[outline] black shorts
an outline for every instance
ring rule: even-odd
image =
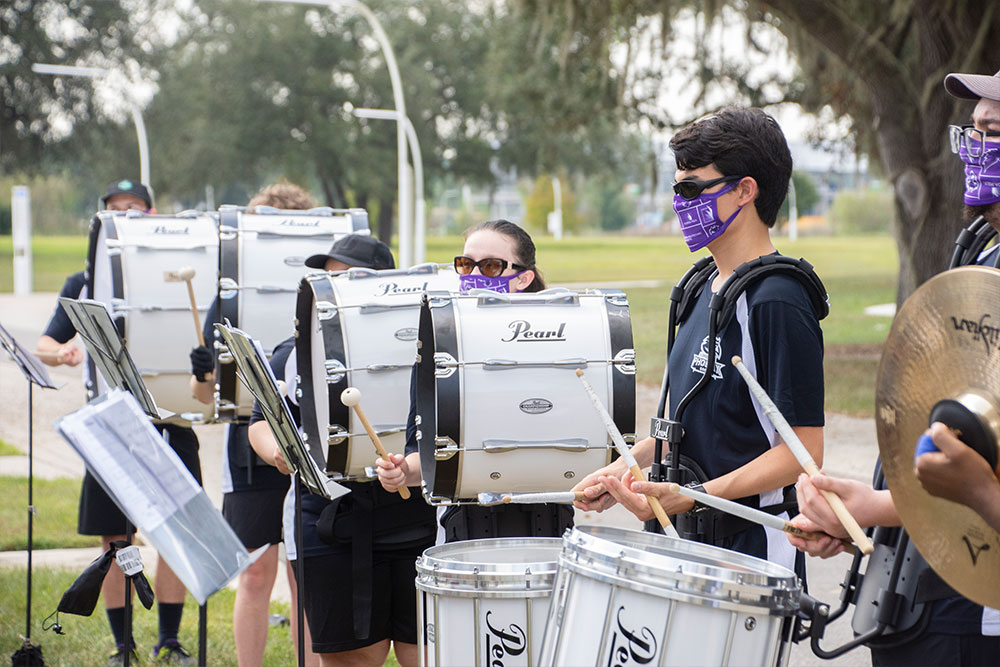
[[[125,516],[88,470],[84,477],[81,489],[78,520],[78,533],[84,535],[112,536],[125,535],[127,520]],[[192,429],[176,426],[156,427],[161,433],[166,432],[165,438],[200,485],[201,477],[198,440]]]
[[[304,558],[304,605],[311,635],[313,651],[317,653],[336,653],[365,647],[387,639],[397,642],[417,644],[415,562],[425,549],[433,544],[433,540],[415,547],[374,553],[372,606],[369,637],[355,639],[354,622],[352,560],[349,546],[343,553]]]
[[[248,550],[252,550],[267,544],[276,544],[282,541],[282,517],[283,503],[288,489],[261,489],[263,490],[241,491],[228,493],[223,495],[222,514]]]
[[[978,634],[963,635],[927,632],[911,641],[894,648],[871,648],[871,664],[876,667],[909,667],[915,665],[951,665],[963,667],[984,667],[998,664],[1000,660],[1000,636],[986,636]],[[930,623],[932,628],[935,620],[932,616]]]

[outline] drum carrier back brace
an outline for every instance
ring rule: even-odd
[[[671,418],[665,418],[669,385],[669,356],[673,346],[677,328],[689,315],[705,287],[717,274],[717,268],[711,255],[698,260],[684,275],[671,292],[668,323],[667,358],[659,400],[657,417],[651,419],[651,434],[654,438],[654,460],[649,478],[654,481],[665,481],[698,488],[708,479],[701,467],[694,461],[680,453],[680,443],[683,436],[683,415],[694,396],[707,385],[711,374],[705,373],[678,404]],[[739,296],[757,282],[775,274],[784,274],[796,279],[805,287],[817,319],[822,320],[829,312],[828,297],[824,286],[808,261],[770,253],[737,267],[710,300],[708,340],[715,340],[717,333],[724,330],[735,310]],[[729,536],[750,528],[753,524],[745,520],[696,503],[693,509],[683,514],[670,516],[680,538],[718,545]],[[788,510],[790,516],[798,512],[793,492],[782,503],[760,508],[765,512],[777,515]],[[713,368],[716,362],[716,346],[708,345],[708,368]],[[663,464],[662,444],[665,439],[669,445],[669,464]],[[658,533],[661,529],[656,521],[648,521],[645,529]]]
[[[814,616],[810,633],[812,651],[820,658],[833,659],[862,644],[877,648],[888,649],[907,643],[925,632],[930,624],[931,602],[958,595],[929,566],[916,549],[903,527],[870,527],[866,532],[875,545],[864,574],[859,574],[863,555],[857,551],[842,582],[839,607],[820,622]],[[997,234],[983,216],[979,216],[958,234],[949,269],[975,264],[980,254]],[[856,607],[851,623],[855,639],[833,649],[825,650],[818,645],[823,635],[823,626],[844,614],[852,603]],[[877,490],[886,489],[880,459],[876,466],[873,485]]]

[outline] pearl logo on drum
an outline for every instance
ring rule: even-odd
[[[427,290],[429,282],[425,282],[419,285],[402,286],[394,282],[382,283],[378,285],[375,296],[383,296],[395,294],[405,294],[414,293],[419,294]]]
[[[278,226],[296,227],[320,227],[320,220],[306,220],[291,218],[282,219],[278,224]]]
[[[486,663],[492,667],[504,667],[503,659],[508,656],[520,656],[524,651],[527,644],[525,631],[515,623],[511,623],[506,630],[495,628],[490,621],[491,611],[487,611],[485,618],[488,631],[485,635]]]
[[[640,665],[649,664],[657,655],[657,644],[655,636],[651,629],[643,626],[638,632],[634,632],[626,627],[622,620],[622,614],[624,606],[618,608],[616,616],[618,629],[611,635],[610,650],[606,664],[610,667],[622,667],[634,663]]]
[[[153,228],[152,233],[155,234],[188,234],[189,230],[188,226],[180,227],[170,227],[163,225],[158,225]]]
[[[541,398],[531,398],[523,400],[519,405],[519,409],[526,414],[543,414],[549,412],[553,407],[553,403],[547,399]]]
[[[507,325],[511,332],[509,338],[501,338],[501,342],[566,342],[565,334],[566,322],[561,323],[554,329],[534,329],[531,324],[526,320],[514,320]]]

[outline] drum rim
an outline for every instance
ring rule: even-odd
[[[577,526],[567,535],[559,560],[560,567],[596,580],[659,597],[700,605],[759,614],[765,612],[771,615],[791,615],[797,610],[800,585],[794,573],[776,564],[746,555],[712,546],[659,536],[683,546],[679,551],[708,550],[720,560],[720,565],[686,561],[696,568],[678,571],[676,563],[683,558],[637,548],[608,538],[608,536],[634,540],[636,536],[652,535],[641,531],[603,526]],[[760,562],[765,568],[785,572],[788,576],[777,576],[752,568]],[[586,548],[603,544],[612,544],[618,553]],[[725,567],[727,560],[737,561],[728,565],[742,565],[749,573]],[[672,567],[664,567],[662,559],[670,559]],[[641,562],[642,557],[657,559],[650,563]]]
[[[418,590],[450,597],[513,598],[549,597],[558,572],[558,560],[562,544],[562,538],[537,537],[533,538],[498,538],[469,540],[430,547],[416,562],[416,585]],[[552,547],[553,560],[495,563],[445,560],[442,556],[452,553],[484,554],[496,549],[541,548]],[[499,569],[480,570],[484,567],[505,566]],[[433,568],[436,563],[444,567]]]

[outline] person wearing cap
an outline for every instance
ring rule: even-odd
[[[397,661],[404,667],[417,666],[416,572],[415,561],[436,539],[435,511],[416,493],[406,500],[373,482],[344,482],[352,492],[331,502],[300,487],[302,512],[303,602],[315,652],[320,654],[320,665],[382,666],[392,645]],[[307,266],[337,272],[356,267],[380,270],[395,268],[391,252],[385,244],[371,236],[349,235],[337,240],[327,253],[308,257]],[[300,420],[296,387],[297,367],[293,336],[277,346],[269,362],[276,378],[287,383],[286,401],[295,420]],[[254,408],[249,431],[252,447],[266,461],[287,475],[290,471],[258,404]],[[300,556],[295,552],[294,489],[285,500],[285,546],[291,560]]]
[[[233,609],[233,632],[238,665],[261,665],[265,655],[269,626],[270,601],[279,566],[279,544],[282,540],[282,504],[289,487],[288,478],[261,460],[251,449],[247,433],[248,419],[225,425],[222,469],[223,515],[248,550],[253,551],[267,545],[265,553],[239,575]],[[296,184],[280,182],[265,186],[250,199],[248,207],[264,206],[285,210],[307,210],[316,206],[309,193]],[[192,393],[202,404],[213,405],[215,391],[215,349],[199,345],[191,351],[192,374],[190,381]],[[206,313],[203,335],[206,341],[214,341],[217,336],[213,325],[218,321],[219,305],[216,297]],[[294,608],[297,593],[294,581],[294,570],[288,565],[286,569]],[[292,614],[291,625],[293,641],[297,641],[297,616]],[[318,656],[307,651],[306,665],[318,665]],[[306,628],[306,646],[310,644]]]
[[[190,656],[177,639],[186,593],[185,587],[161,557],[158,562],[154,590],[158,603],[159,637],[153,652],[154,662],[190,664]],[[100,536],[105,552],[113,541],[125,539],[126,518],[88,470],[84,476],[80,498],[78,528],[79,534]],[[76,366],[85,360],[82,352],[72,341],[77,332],[62,307],[58,305],[37,345],[42,361],[53,366],[61,365]],[[109,664],[122,664],[127,652],[135,653],[135,643],[132,637],[125,638],[124,578],[116,563],[102,582],[102,593],[109,623],[116,642],[116,649],[109,658]],[[137,181],[125,179],[112,183],[100,201],[105,210],[151,212],[154,208],[149,188]],[[192,429],[175,425],[157,425],[157,429],[200,484],[199,443]],[[60,293],[60,297],[79,298],[84,294],[86,283],[84,272],[80,271],[68,277]]]
[[[870,645],[873,665],[949,664],[954,665],[996,665],[1000,659],[1000,610],[979,605],[954,593],[948,586],[933,583],[932,572],[920,571],[904,573],[919,582],[914,596],[926,602],[927,629],[895,645]],[[964,217],[968,220],[981,216],[1000,232],[1000,70],[994,76],[956,73],[945,76],[944,87],[955,98],[977,101],[969,124],[949,127],[952,148],[965,165]],[[837,538],[847,536],[820,491],[831,491],[840,496],[861,526],[901,526],[901,519],[888,489],[876,489],[864,483],[821,474],[811,478],[803,473],[796,484],[800,515],[791,521],[804,530],[825,532],[834,537],[808,541],[788,534],[790,543],[812,556],[831,557],[845,548]],[[984,458],[957,438],[951,430],[938,421],[926,431],[940,451],[922,454],[915,462],[916,477],[928,492],[969,506],[979,513],[994,529],[1000,531],[1000,481]],[[1000,245],[983,252],[974,264],[998,268]],[[927,569],[926,562],[914,566]]]

